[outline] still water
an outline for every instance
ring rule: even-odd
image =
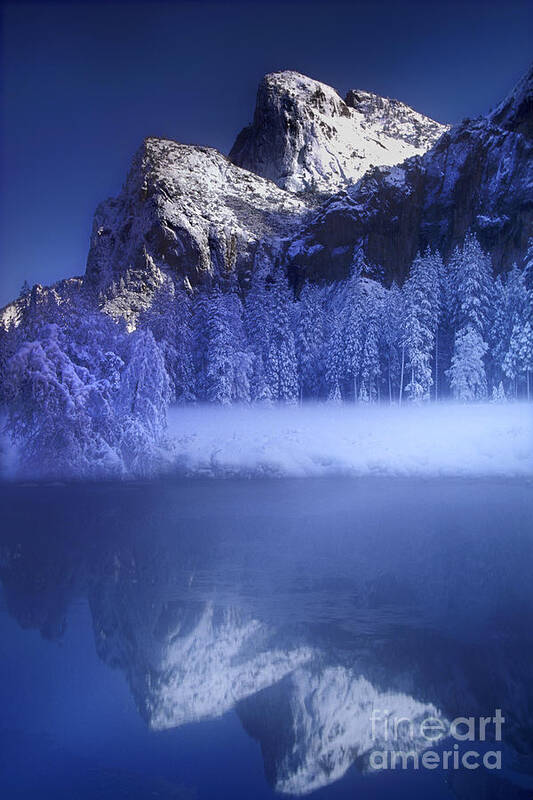
[[[530,482],[449,480],[294,480],[206,480],[112,485],[4,485],[0,488],[3,524],[0,539],[0,798],[12,799],[229,798],[233,800],[304,796],[372,800],[388,798],[533,798],[533,488]],[[483,739],[477,726],[472,741],[451,736],[450,720],[490,716]],[[455,752],[476,751],[478,767],[443,765],[443,751]],[[406,768],[377,769],[390,750],[411,752]],[[430,718],[442,725],[441,739],[430,741],[421,734],[421,722]],[[501,767],[487,768],[482,760],[489,751],[500,753]],[[414,761],[430,749],[439,763],[428,768]],[[497,708],[503,717],[500,738],[492,721]]]

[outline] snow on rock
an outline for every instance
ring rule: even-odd
[[[170,415],[170,426],[175,442],[175,469],[186,474],[227,475],[325,476],[329,475],[462,476],[533,476],[533,417],[529,404],[511,403],[499,405],[493,404],[410,406],[398,408],[325,404],[287,407],[276,406],[176,408]]]
[[[275,182],[279,186],[292,192],[333,192],[343,186],[355,182],[372,166],[397,164],[412,156],[423,154],[449,127],[418,113],[403,103],[360,90],[351,90],[344,101],[332,87],[293,71],[283,71],[266,75],[259,87],[253,124],[240,133],[230,153],[230,159],[237,164]]]
[[[37,283],[30,291],[20,296],[0,310],[0,330],[9,331],[24,323],[28,316],[49,312],[54,309],[58,309],[64,305],[68,306],[81,305],[87,299],[83,296],[83,278],[73,277],[58,282],[50,287],[44,287]]]
[[[153,730],[164,730],[192,722],[219,717],[231,709],[239,701],[275,683],[310,660],[313,654],[309,647],[278,648],[272,638],[272,631],[259,621],[229,607],[215,607],[211,603],[183,602],[174,599],[175,586],[166,586],[159,596],[157,586],[149,586],[141,576],[127,606],[113,594],[102,592],[92,598],[97,650],[105,662],[123,668],[141,714]]]
[[[136,293],[150,293],[161,281],[160,272],[168,272],[194,285],[210,274],[225,270],[249,268],[259,241],[266,236],[274,238],[293,229],[307,209],[301,200],[279,189],[276,185],[234,165],[215,149],[181,144],[166,139],[148,138],[137,153],[125,184],[118,197],[102,203],[96,210],[85,279],[101,289],[122,281],[133,284]]]
[[[349,253],[342,255],[342,248],[363,244],[367,260],[382,265],[388,280],[403,281],[417,252],[429,247],[439,250],[446,259],[470,230],[477,234],[483,248],[491,253],[496,273],[509,269],[515,261],[520,262],[533,231],[532,193],[533,189],[533,140],[519,132],[498,127],[487,116],[474,121],[467,120],[443,135],[433,147],[421,156],[411,158],[398,165],[377,167],[367,172],[358,183],[325,200],[294,235],[293,240],[300,242],[296,253],[288,243],[289,263],[314,280],[338,280],[347,277],[351,262]]]
[[[229,609],[218,619],[212,606],[208,606],[193,629],[184,636],[171,635],[159,668],[159,675],[150,684],[146,700],[150,726],[154,729],[165,729],[193,721],[221,716],[242,699],[271,685],[311,658],[312,650],[304,647],[287,650],[254,648],[254,645],[266,630],[260,621],[242,619]]]
[[[424,719],[440,718],[446,731],[446,721],[434,704],[420,702],[405,693],[377,689],[367,678],[344,665],[320,667],[312,663],[296,670],[285,680],[260,696],[252,697],[244,703],[239,713],[248,732],[261,743],[267,774],[276,791],[285,794],[302,796],[338,781],[355,761],[368,765],[372,751],[421,753],[430,743],[421,735],[420,727]],[[264,720],[274,716],[276,722],[275,735],[271,732],[272,724],[266,725]],[[371,723],[373,710],[377,714],[374,728]],[[410,724],[395,724],[400,719],[408,720]]]

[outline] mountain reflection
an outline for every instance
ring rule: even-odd
[[[366,773],[371,750],[398,748],[420,752],[429,745],[409,729],[385,741],[381,730],[373,738],[370,720],[373,708],[418,723],[425,718],[492,715],[496,707],[504,709],[506,764],[523,775],[518,783],[506,775],[493,777],[488,792],[486,775],[449,774],[450,785],[458,797],[496,797],[504,785],[505,797],[521,796],[533,742],[528,715],[533,703],[530,568],[531,545],[524,537],[528,509],[522,495],[511,498],[516,518],[507,520],[508,539],[502,541],[491,486],[467,486],[471,502],[468,531],[462,525],[466,489],[452,483],[439,489],[417,486],[424,495],[423,514],[410,493],[383,492],[378,482],[348,501],[333,484],[319,484],[321,497],[295,481],[288,495],[282,483],[258,489],[228,482],[214,486],[200,483],[194,486],[38,488],[19,489],[6,513],[7,523],[0,540],[0,572],[7,609],[23,628],[38,628],[47,639],[62,638],[72,601],[88,598],[97,653],[103,662],[124,672],[138,710],[150,728],[160,730],[218,717],[234,708],[245,729],[261,746],[267,779],[277,792],[301,796],[339,780],[352,765]],[[38,515],[44,503],[48,514]]]

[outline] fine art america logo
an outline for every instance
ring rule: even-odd
[[[434,769],[455,770],[462,769],[475,770],[481,767],[491,770],[501,770],[501,751],[495,743],[502,742],[502,725],[506,722],[500,709],[496,709],[493,716],[469,717],[457,717],[450,722],[441,718],[427,716],[422,719],[413,720],[407,717],[394,717],[386,710],[373,709],[371,717],[371,737],[374,747],[370,754],[370,766],[372,770],[403,769]],[[427,749],[449,739],[454,741],[449,743],[447,748],[440,746],[436,749]],[[489,744],[495,749],[486,749]]]

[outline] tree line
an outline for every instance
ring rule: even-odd
[[[44,298],[30,291],[23,324],[0,334],[0,405],[5,431],[14,442],[28,474],[150,474],[165,443],[166,410],[170,404],[198,402],[220,403],[324,401],[370,403],[426,402],[449,398],[466,401],[530,398],[533,363],[533,239],[522,264],[494,279],[490,260],[471,233],[445,263],[438,251],[417,254],[404,285],[383,286],[357,249],[347,280],[327,285],[306,282],[296,297],[282,265],[274,267],[268,257],[258,261],[246,293],[242,293],[235,275],[214,275],[209,284],[188,292],[167,275],[133,332],[97,309],[89,296],[66,302],[50,290]]]
[[[403,288],[394,283],[388,288],[367,276],[371,271],[361,250],[356,250],[348,279],[329,285],[305,282],[296,298],[282,266],[273,270],[268,262],[253,272],[249,289],[243,299],[234,275],[219,277],[190,295],[169,280],[161,288],[153,307],[141,317],[140,326],[151,330],[164,356],[174,402],[207,401],[219,403],[314,400],[396,403],[454,398],[461,401],[530,397],[533,362],[533,242],[523,265],[515,265],[508,274],[494,278],[491,262],[471,233],[445,263],[438,251],[427,250],[415,258]]]

